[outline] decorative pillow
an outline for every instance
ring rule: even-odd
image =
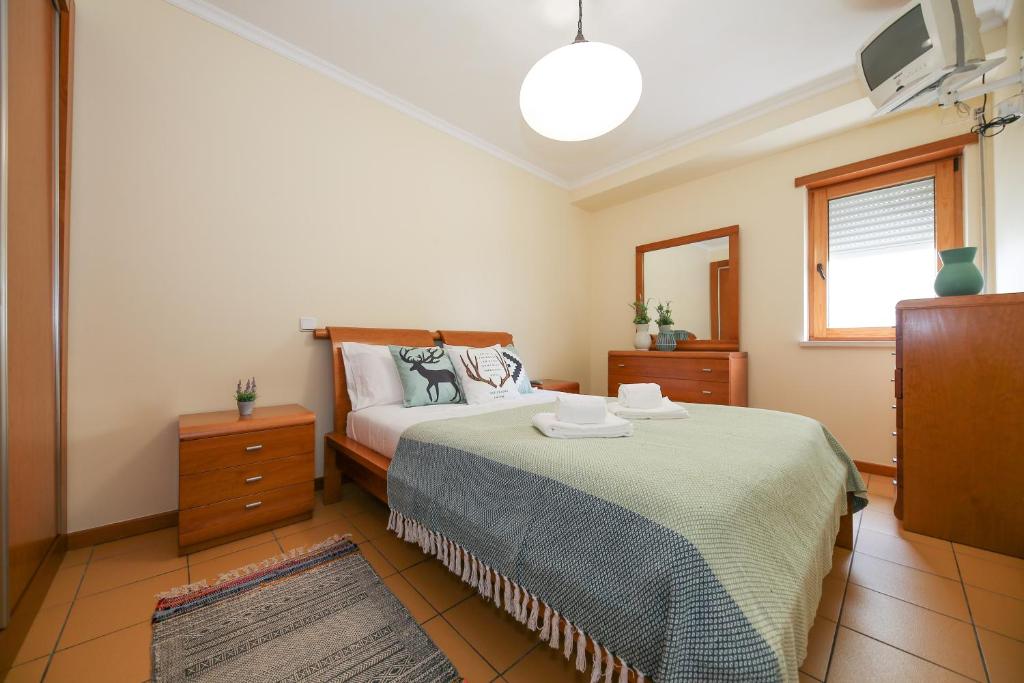
[[[399,376],[404,393],[403,406],[409,407],[438,404],[461,403],[465,402],[452,362],[445,350],[437,347],[412,347],[388,346]]]
[[[512,369],[512,378],[516,383],[519,393],[531,393],[533,390],[530,379],[526,371],[525,366],[517,350],[513,345],[502,347],[502,355],[509,364]]]
[[[447,346],[446,350],[451,354],[461,386],[469,404],[478,404],[519,397],[519,390],[513,376],[513,367],[503,354],[501,346],[497,344],[491,347],[475,348],[460,346]]]
[[[387,346],[342,341],[341,350],[344,359],[347,391],[354,411],[377,405],[401,404],[403,399],[403,386]]]

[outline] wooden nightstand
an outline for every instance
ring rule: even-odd
[[[179,554],[185,554],[311,517],[314,504],[314,413],[299,405],[256,407],[251,417],[240,417],[236,410],[183,415],[179,419]]]
[[[542,379],[536,380],[533,384],[534,388],[553,391],[578,394],[580,391],[580,386],[579,382],[555,379]]]

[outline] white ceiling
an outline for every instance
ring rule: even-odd
[[[570,0],[276,0],[168,0],[177,5],[320,69],[420,118],[565,186],[579,185],[663,149],[696,137],[728,116],[735,119],[763,105],[851,80],[854,50],[906,0],[737,0],[725,1],[643,0],[584,0],[584,33],[588,39],[615,44],[634,56],[644,76],[643,94],[635,112],[622,127],[596,140],[569,143],[546,140],[524,123],[517,104],[521,81],[534,62],[549,51],[571,42],[576,32],[576,2]],[[997,23],[1012,0],[974,0],[986,25]]]

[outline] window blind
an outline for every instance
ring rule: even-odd
[[[934,244],[935,216],[935,196],[934,177],[835,199],[829,201],[829,256],[858,254],[885,249],[893,249]]]

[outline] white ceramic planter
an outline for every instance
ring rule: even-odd
[[[634,349],[638,350],[649,350],[651,343],[651,336],[649,330],[649,325],[646,324],[642,325],[635,325]]]

